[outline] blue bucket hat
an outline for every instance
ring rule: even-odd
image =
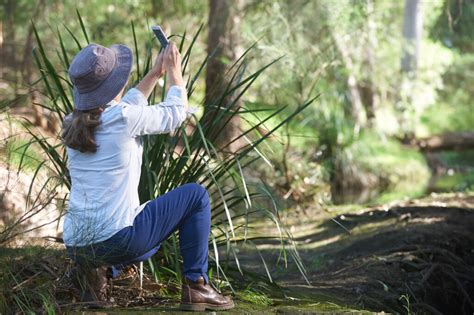
[[[113,45],[109,48],[96,44],[92,43],[80,51],[73,59],[68,70],[69,75],[73,84],[73,97],[76,110],[89,110],[106,104],[116,97],[126,84],[132,68],[133,60],[132,52],[127,46],[119,44]]]

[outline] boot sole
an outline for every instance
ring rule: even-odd
[[[180,308],[181,310],[194,311],[202,311],[209,310],[213,311],[228,310],[234,308],[234,304],[232,300],[231,302],[226,304],[220,305],[211,304],[207,303],[182,303],[180,304]]]

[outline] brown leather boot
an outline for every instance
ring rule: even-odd
[[[79,297],[80,301],[85,303],[86,306],[93,308],[105,308],[113,306],[108,300],[107,295],[107,267],[103,266],[97,268],[81,266],[77,266],[71,273],[72,281],[74,285],[79,292]]]
[[[184,277],[182,288],[182,295],[180,308],[184,310],[198,311],[213,310],[227,310],[233,308],[234,304],[231,298],[227,296],[224,296],[215,291],[209,284],[206,284],[204,278],[201,276],[196,283]]]

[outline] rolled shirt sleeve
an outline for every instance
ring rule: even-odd
[[[148,105],[148,102],[146,98],[142,92],[136,88],[131,88],[123,97],[121,101],[126,103],[130,105],[135,105],[144,106]]]
[[[187,96],[186,91],[182,86],[172,85],[169,89],[165,98],[164,102],[149,106],[146,98],[141,91],[135,88],[130,89],[122,99],[123,104],[122,109],[122,114],[129,132],[132,137],[154,134],[167,133],[171,132],[178,128],[186,118],[188,113],[184,105],[187,101]]]

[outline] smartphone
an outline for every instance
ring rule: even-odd
[[[161,45],[164,50],[169,43],[169,42],[165,34],[161,28],[160,26],[152,26],[151,28]]]

